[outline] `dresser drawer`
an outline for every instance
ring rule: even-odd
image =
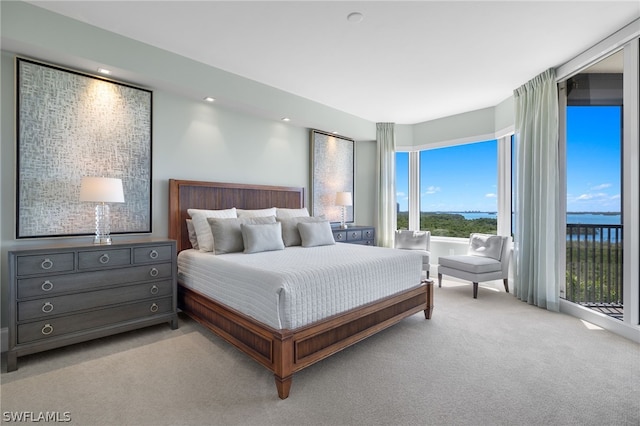
[[[82,270],[130,265],[131,261],[131,249],[127,248],[123,248],[121,249],[95,250],[78,252],[78,269]]]
[[[69,272],[74,270],[74,252],[69,252],[67,253],[57,253],[37,255],[26,255],[17,257],[17,275],[21,276],[39,274],[55,273],[64,272]]]
[[[22,344],[80,331],[88,331],[102,326],[115,325],[127,321],[173,312],[171,296],[102,309],[94,311],[47,319],[18,325],[17,330],[17,343]]]
[[[362,238],[365,239],[374,240],[375,237],[373,229],[366,229],[362,231]]]
[[[132,302],[146,298],[168,296],[172,295],[172,280],[147,283],[106,289],[63,296],[51,297],[18,303],[18,321],[23,321],[61,315],[80,310],[90,309],[120,303]]]
[[[167,261],[172,258],[172,246],[166,245],[160,246],[152,246],[146,247],[134,248],[134,264],[153,262],[158,262]]]
[[[44,297],[72,291],[85,291],[94,288],[150,280],[169,278],[173,276],[173,267],[172,263],[138,266],[110,270],[108,273],[104,271],[98,271],[59,275],[35,278],[17,279],[17,299],[36,297]]]

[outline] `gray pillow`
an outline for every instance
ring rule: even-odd
[[[468,254],[478,256],[489,257],[499,261],[501,260],[503,241],[503,236],[473,233],[471,234],[469,243]]]
[[[304,247],[310,247],[328,245],[334,245],[335,243],[330,224],[327,220],[319,222],[307,222],[309,223],[302,222],[298,223],[298,228],[301,238],[301,245]]]
[[[281,224],[278,222],[275,223],[265,224],[241,224],[241,229],[244,248],[244,253],[254,253],[267,251],[282,250],[285,248],[282,238]]]
[[[220,254],[238,252],[242,252],[244,247],[241,229],[241,224],[260,224],[275,223],[275,215],[268,217],[256,217],[234,218],[207,218],[213,237],[214,246],[213,247],[215,254]]]
[[[305,223],[326,221],[326,219],[318,217],[294,217],[290,218],[277,218],[277,221],[282,224],[282,237],[285,247],[296,246],[300,246],[302,243],[301,237],[298,228],[298,224],[303,222]]]

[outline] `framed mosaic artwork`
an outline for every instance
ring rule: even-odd
[[[336,193],[341,192],[348,192],[352,194],[353,205],[345,207],[345,223],[354,223],[355,192],[354,181],[355,147],[355,140],[333,134],[312,129],[311,134],[311,212],[313,216],[324,215],[332,224],[341,222],[342,208],[336,204]]]
[[[150,233],[152,224],[151,205],[152,167],[152,92],[146,89],[25,58],[17,57],[16,62],[16,118],[17,122],[16,197],[16,238],[29,238],[92,235],[95,231],[95,205],[79,201],[80,184],[83,177],[105,177],[122,179],[125,202],[111,205],[111,234]]]

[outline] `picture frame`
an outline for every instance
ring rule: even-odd
[[[342,213],[342,206],[336,206],[336,193],[341,192],[351,192],[353,205],[345,207],[345,224],[354,223],[355,189],[354,175],[355,161],[355,140],[346,137],[318,130],[311,130],[311,153],[310,157],[311,183],[311,215],[316,216],[323,216],[333,224],[341,223]]]
[[[150,233],[152,229],[152,91],[147,89],[27,58],[16,57],[16,239],[91,235],[95,233],[95,203],[79,202],[80,186],[83,177],[100,177],[121,178],[125,203],[111,204],[111,234]]]

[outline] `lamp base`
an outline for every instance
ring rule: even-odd
[[[96,245],[111,245],[112,243],[111,237],[109,236],[104,237],[106,236],[101,237],[95,236],[94,239],[93,243]]]
[[[348,227],[348,225],[344,223],[340,225],[340,229],[347,229]]]

